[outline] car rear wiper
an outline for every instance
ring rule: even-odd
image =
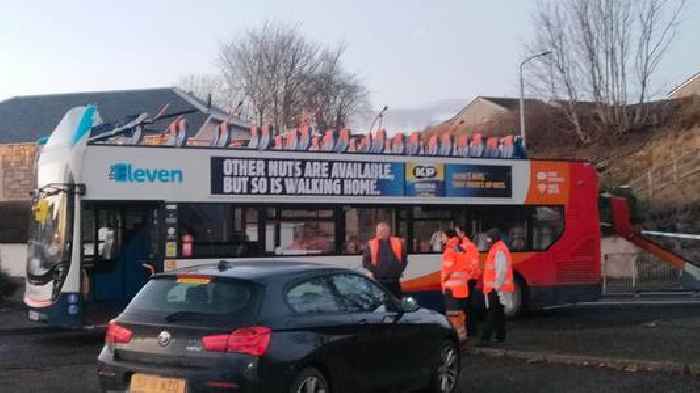
[[[206,313],[191,311],[179,311],[168,315],[164,319],[168,322],[173,322],[181,320],[199,320],[217,318],[221,316],[217,314]]]

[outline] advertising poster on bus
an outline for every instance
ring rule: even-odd
[[[212,176],[211,191],[212,195],[284,195],[307,196],[404,196],[404,164],[389,162],[361,162],[300,159],[259,159],[211,157],[211,172]]]
[[[510,166],[462,165],[464,164],[446,164],[446,196],[451,197],[455,196],[464,197],[479,197],[512,198],[512,170]]]

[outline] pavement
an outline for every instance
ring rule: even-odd
[[[510,322],[508,343],[502,346],[476,351],[470,348],[465,355],[459,391],[485,393],[510,391],[539,393],[556,392],[637,392],[651,393],[700,392],[700,379],[687,368],[649,371],[642,367],[631,367],[627,361],[691,364],[700,364],[700,306],[688,305],[676,306],[629,306],[568,309],[538,313]],[[103,342],[103,331],[58,331],[28,322],[22,305],[0,305],[0,363],[0,391],[10,393],[99,392],[94,362]],[[571,361],[583,357],[602,359],[602,364]],[[615,367],[614,361],[621,361],[622,366]]]
[[[508,342],[498,348],[508,351],[513,351],[560,355],[573,355],[615,359],[640,360],[662,362],[674,362],[682,364],[700,364],[700,304],[696,303],[686,304],[626,304],[554,310],[534,313],[528,316],[508,322]]]

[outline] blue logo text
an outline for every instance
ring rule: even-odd
[[[129,183],[133,182],[140,183],[182,183],[183,179],[183,174],[182,170],[176,169],[144,168],[134,168],[130,163],[116,163],[110,167],[109,176],[110,180],[120,183]]]

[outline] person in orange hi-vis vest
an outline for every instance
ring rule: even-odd
[[[386,222],[380,222],[376,228],[376,236],[368,242],[363,254],[363,267],[369,271],[375,279],[399,299],[402,297],[402,293],[400,283],[400,279],[407,265],[407,254],[404,240],[398,237],[391,236],[391,230],[389,226]]]
[[[444,246],[442,257],[441,279],[442,289],[445,301],[446,314],[452,325],[458,333],[460,340],[465,340],[467,336],[467,329],[466,329],[467,317],[465,307],[469,294],[468,283],[467,285],[468,274],[463,251],[460,244],[461,240],[458,236],[455,230],[450,229],[445,232],[447,240]]]
[[[512,295],[514,288],[512,265],[512,258],[509,250],[505,243],[501,240],[499,229],[490,229],[487,233],[487,240],[490,245],[490,247],[483,271],[483,290],[486,302],[487,312],[487,322],[484,330],[481,336],[481,345],[485,345],[489,343],[495,330],[495,338],[497,342],[504,342],[506,337],[505,320],[505,305],[512,303]]]
[[[475,337],[477,333],[477,324],[480,317],[480,311],[481,309],[477,295],[476,286],[479,280],[481,280],[482,270],[479,251],[477,246],[472,242],[466,234],[459,226],[454,226],[460,239],[460,244],[463,251],[461,256],[464,260],[463,264],[467,275],[468,291],[469,295],[465,302],[465,310],[467,322],[467,335],[470,337]]]

